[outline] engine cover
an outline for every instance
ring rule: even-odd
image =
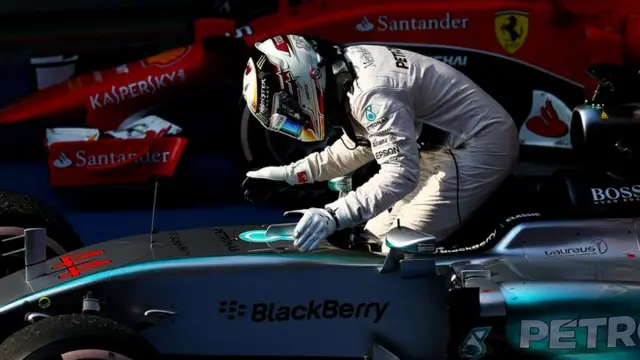
[[[572,148],[582,157],[592,162],[595,161],[599,164],[611,164],[612,156],[614,160],[629,162],[639,158],[638,154],[633,152],[637,146],[637,140],[640,135],[640,105],[631,104],[610,109],[606,107],[585,104],[574,108],[571,119],[571,140]]]

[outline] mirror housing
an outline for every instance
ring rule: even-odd
[[[427,255],[434,254],[436,250],[436,239],[434,236],[427,234],[401,226],[398,226],[391,229],[385,236],[385,245],[390,248],[405,253],[417,255]]]

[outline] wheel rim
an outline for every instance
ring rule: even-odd
[[[83,349],[81,350],[76,350],[68,352],[61,354],[59,358],[62,360],[136,360],[134,359],[116,352],[104,350],[92,349]]]

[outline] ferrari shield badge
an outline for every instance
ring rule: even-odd
[[[496,37],[499,43],[509,54],[513,54],[521,48],[527,39],[529,27],[529,22],[528,13],[517,11],[503,11],[495,14],[494,23],[494,29]]]

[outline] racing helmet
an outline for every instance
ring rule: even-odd
[[[292,35],[274,36],[256,44],[251,54],[244,72],[243,87],[243,96],[252,115],[266,128],[304,142],[321,141],[325,139],[325,104],[326,72],[323,60],[311,43],[301,36]]]

